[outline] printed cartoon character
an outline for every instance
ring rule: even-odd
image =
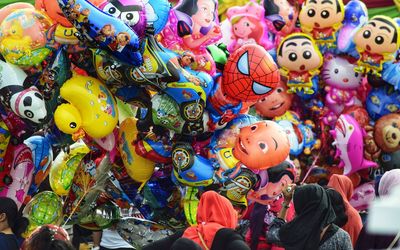
[[[259,100],[269,95],[276,87],[280,80],[280,76],[277,66],[265,49],[258,45],[252,44],[248,44],[235,51],[229,58],[224,68],[222,77],[219,77],[207,101],[207,108],[211,119],[208,125],[212,131],[216,125],[223,125],[233,119],[241,110],[245,102],[254,104]]]
[[[141,37],[143,37],[146,24],[146,20],[145,7],[142,1],[134,0],[110,0],[106,1],[101,5],[99,7],[102,11],[115,17],[122,20],[123,22],[129,26]]]
[[[299,15],[299,19],[301,26],[302,31],[306,33],[311,35],[315,40],[319,47],[321,51],[325,52],[327,48],[328,49],[332,48],[336,48],[336,33],[341,26],[344,18],[344,6],[342,0],[306,0],[303,5]]]
[[[322,66],[323,60],[321,53],[315,43],[315,42],[310,36],[303,33],[294,33],[284,38],[281,42],[278,48],[278,63],[281,68],[282,74],[288,78],[287,86],[289,87],[288,93],[293,93],[302,92],[305,94],[310,95],[314,94],[317,88],[319,68]]]
[[[245,44],[257,44],[261,45],[265,47],[267,42],[264,36],[265,24],[263,21],[264,13],[264,9],[258,3],[250,2],[244,6],[239,6],[233,7],[228,9],[227,13],[227,17],[232,27],[231,31],[232,37],[231,36],[232,42],[228,45],[228,49],[231,53],[236,50]]]
[[[115,30],[113,26],[111,24],[107,24],[102,27],[102,28],[99,32],[95,39],[98,42],[103,43],[107,45],[111,43],[113,41],[114,37]]]
[[[248,193],[248,199],[256,202],[263,205],[270,205],[282,192],[282,188],[288,185],[288,184],[292,184],[295,178],[295,169],[289,161],[285,161],[281,163],[266,170],[261,171],[258,175],[259,175],[259,183],[257,183],[256,188]]]
[[[7,61],[13,62],[19,59],[26,54],[30,57],[32,48],[31,49],[32,40],[30,36],[24,36],[24,30],[18,20],[13,20],[10,27],[5,33],[5,37],[1,41],[0,45],[0,49],[4,56]]]
[[[385,152],[390,153],[394,152],[400,149],[400,114],[389,114],[382,117],[376,122],[374,130],[374,137],[375,141],[380,148]]]
[[[299,12],[299,5],[296,1],[293,6],[288,0],[264,0],[263,4],[265,11],[265,18],[269,31],[275,34],[275,44],[278,46],[282,38],[294,32],[296,28],[296,23],[298,18]]]
[[[399,91],[395,91],[393,87],[389,85],[378,88],[374,88],[370,91],[366,100],[366,108],[369,115],[372,120],[377,120],[384,115],[392,113],[396,113],[400,108],[400,95]]]
[[[384,62],[393,61],[395,53],[398,51],[400,45],[399,28],[396,22],[391,18],[384,16],[375,16],[365,25],[358,31],[354,38],[355,44],[360,57],[358,61],[358,66],[355,70],[360,73],[372,74],[381,77]]]
[[[354,68],[356,67],[355,62],[352,58],[350,58],[328,54],[325,58],[323,69],[321,72],[322,78],[326,84],[325,90],[327,94],[325,98],[325,102],[330,110],[331,111],[338,115],[342,112],[345,107],[349,107],[354,105],[356,101],[357,90],[361,83],[361,74],[354,72]]]
[[[281,78],[281,80],[277,87],[269,96],[262,99],[258,101],[255,105],[256,112],[261,116],[267,118],[271,118],[283,115],[291,107],[293,95],[287,92],[286,84],[287,80],[286,78]]]

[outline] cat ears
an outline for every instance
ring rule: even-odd
[[[357,59],[350,56],[345,55],[341,55],[340,57],[347,60],[350,64],[355,64],[357,61]],[[333,59],[338,56],[331,53],[326,53],[324,57],[324,62],[329,61]]]
[[[240,17],[252,17],[258,20],[262,20],[264,17],[265,10],[262,6],[254,2],[248,2],[246,5],[242,6],[237,6],[229,8],[226,15],[227,15],[228,20],[230,20],[230,22],[233,18]]]

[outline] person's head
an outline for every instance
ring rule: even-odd
[[[17,205],[16,204],[11,198],[5,197],[0,197],[0,231],[10,228],[12,231],[16,236],[20,236],[26,229],[28,225],[28,219],[24,218],[21,214],[19,214]]]
[[[342,0],[306,0],[303,6],[299,15],[299,19],[302,26],[313,28],[322,28],[333,27],[341,23],[344,18],[344,8]]]
[[[400,186],[400,169],[394,169],[384,173],[384,174],[381,178],[379,184],[378,190],[379,196],[385,196],[389,194],[395,187]]]
[[[25,242],[22,248],[24,250],[74,250],[74,248],[69,241],[69,237],[67,232],[63,228],[53,225],[45,225],[35,230],[31,235]]]
[[[105,24],[101,30],[101,32],[103,35],[110,36],[113,34],[113,29],[112,25],[108,24],[106,24],[106,26]]]
[[[195,57],[193,53],[189,51],[187,51],[183,53],[181,57],[181,61],[182,67],[185,67],[190,65],[194,63],[195,59]]]
[[[333,174],[330,178],[328,185],[329,187],[333,188],[338,192],[341,194],[342,198],[346,201],[350,201],[351,198],[353,194],[353,184],[350,178],[346,176],[343,175]]]
[[[306,213],[309,213],[315,209],[326,210],[331,209],[329,197],[324,189],[320,186],[316,184],[309,184],[297,187],[294,192],[293,197],[293,202],[296,214],[297,217]],[[320,212],[326,212],[325,210]]]
[[[190,16],[193,22],[201,26],[202,27],[209,27],[215,19],[217,15],[216,11],[217,9],[217,1],[215,0],[184,0],[176,9]]]
[[[346,209],[342,196],[335,189],[331,188],[327,188],[326,191],[329,197],[334,210],[336,215],[336,218],[334,222],[338,227],[342,227],[347,223],[348,219],[348,217],[346,213]]]
[[[118,32],[117,38],[118,44],[122,46],[126,46],[129,43],[130,39],[130,35],[126,32],[120,32],[119,34]]]

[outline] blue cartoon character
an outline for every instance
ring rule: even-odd
[[[393,87],[388,85],[383,86],[385,87],[371,89],[366,101],[366,105],[367,111],[372,120],[376,120],[385,115],[391,113],[397,113],[400,108],[400,91],[395,91]]]

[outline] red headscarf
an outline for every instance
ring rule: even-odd
[[[215,235],[220,229],[224,228],[228,228],[235,229],[237,225],[238,218],[237,213],[233,207],[230,201],[226,198],[213,191],[209,191],[202,194],[199,204],[197,214],[197,226],[192,226],[186,229],[182,237],[188,238],[192,240],[201,246],[205,250],[206,249],[201,239],[202,238],[204,242],[208,249],[211,249],[212,243]]]
[[[331,176],[328,186],[333,188],[340,193],[343,199],[346,209],[346,213],[348,217],[348,221],[342,228],[349,233],[354,247],[360,232],[363,226],[361,218],[357,210],[353,208],[349,202],[353,194],[353,185],[351,180],[347,176],[335,174]]]

